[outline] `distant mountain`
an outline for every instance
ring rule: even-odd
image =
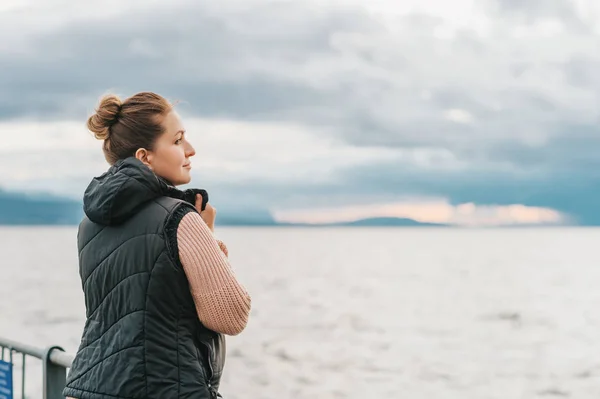
[[[217,219],[217,225],[222,226],[266,226],[313,227],[445,227],[450,226],[445,224],[423,223],[419,222],[412,219],[388,217],[368,218],[347,222],[325,223],[300,223],[278,222],[266,211],[259,214],[248,215],[232,214],[226,213],[222,216],[219,211]]]
[[[0,190],[0,225],[67,225],[78,224],[83,214],[82,205],[76,201],[43,194],[29,194],[10,192]]]
[[[310,227],[448,227],[449,225],[442,224],[426,223],[419,222],[412,219],[391,217],[378,217],[374,218],[367,218],[351,221],[344,222],[324,223],[315,224],[313,223],[292,223],[276,222],[278,226]]]
[[[221,226],[276,226],[280,224],[274,220],[274,219],[268,210],[253,209],[239,210],[223,209],[219,208],[217,214],[216,225]]]
[[[366,227],[402,227],[400,226],[409,227],[444,227],[449,226],[445,224],[427,223],[419,222],[415,220],[407,218],[385,217],[377,217],[375,218],[367,218],[354,221],[337,223],[330,224],[336,226],[343,226]]]

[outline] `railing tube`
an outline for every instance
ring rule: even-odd
[[[0,359],[4,361],[7,360],[11,366],[7,366],[8,372],[3,374],[3,389],[0,393],[0,397],[7,396],[15,399],[14,394],[13,376],[12,369],[14,366],[14,352],[21,354],[22,359],[21,398],[25,398],[26,357],[30,356],[41,360],[43,369],[43,392],[42,397],[45,399],[64,399],[62,392],[66,384],[67,371],[71,366],[74,360],[73,354],[65,353],[64,349],[58,346],[51,346],[44,349],[10,340],[0,337]],[[8,351],[8,359],[6,359],[5,352]]]
[[[60,346],[51,346],[46,349],[42,358],[43,366],[43,376],[44,392],[43,399],[62,399],[66,398],[61,394],[66,383],[66,370],[63,366],[55,364],[51,361],[51,357],[53,357],[53,351],[65,352]]]

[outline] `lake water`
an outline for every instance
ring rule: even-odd
[[[231,263],[253,297],[253,309],[249,326],[240,336],[228,338],[228,356],[221,390],[226,399],[259,398],[378,398],[443,399],[600,398],[600,229],[492,229],[472,230],[401,228],[358,229],[260,228],[219,228],[217,233],[229,246]],[[74,353],[84,324],[84,306],[77,264],[75,227],[56,228],[0,228],[0,336],[42,346],[57,344]],[[40,398],[41,370],[36,361],[28,359],[27,392],[29,398]]]

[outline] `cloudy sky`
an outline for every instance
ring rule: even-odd
[[[600,21],[600,3],[596,0],[426,0],[394,1],[322,0],[126,1],[110,1],[91,7],[83,2],[52,0],[0,0],[0,187],[11,190],[46,191],[79,199],[89,180],[107,168],[98,142],[84,127],[101,94],[112,92],[126,97],[138,91],[155,91],[175,101],[197,152],[193,185],[207,188],[217,209],[268,209],[280,220],[317,222],[375,216],[411,217],[418,220],[472,225],[574,221],[587,224],[600,223]]]

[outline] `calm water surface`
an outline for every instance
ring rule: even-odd
[[[472,230],[388,228],[370,229],[220,228],[217,233],[229,246],[231,263],[254,298],[250,324],[242,334],[228,339],[228,355],[221,393],[228,399],[257,398],[412,398],[476,399],[493,398],[599,398],[600,390],[600,229],[524,229]],[[0,228],[0,335],[42,346],[57,344],[72,352],[76,350],[84,322],[83,298],[77,269],[76,228],[4,228]],[[31,359],[26,390],[29,398],[40,398],[41,367]]]

